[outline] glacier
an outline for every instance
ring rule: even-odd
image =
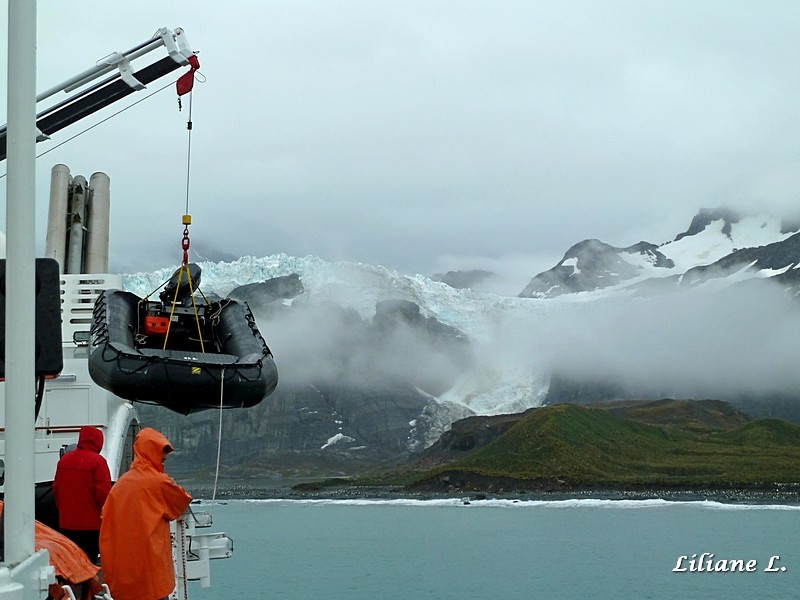
[[[423,316],[432,317],[465,333],[488,360],[481,360],[479,369],[462,376],[454,386],[439,397],[431,397],[427,408],[415,424],[410,424],[409,446],[431,445],[455,419],[473,415],[490,415],[516,413],[542,404],[549,386],[549,377],[534,356],[509,351],[497,338],[498,332],[509,330],[521,316],[528,315],[531,321],[546,317],[560,303],[487,294],[467,289],[456,289],[421,275],[403,275],[383,267],[351,262],[327,262],[315,256],[297,257],[278,254],[259,258],[248,256],[232,262],[199,262],[202,272],[200,288],[204,293],[227,297],[236,287],[297,273],[303,283],[304,293],[291,301],[331,302],[356,310],[362,319],[372,319],[377,302],[388,300],[408,300],[418,305]],[[123,275],[123,287],[141,297],[153,294],[172,276],[177,266],[160,269],[154,272]],[[282,351],[280,341],[267,338],[279,364]],[[269,323],[259,322],[259,330],[269,332]]]
[[[741,248],[761,246],[788,239],[794,233],[782,231],[779,219],[756,215],[731,221],[713,218],[699,229],[657,247],[674,264],[674,268],[657,267],[646,255],[627,255],[639,274],[621,284],[549,298],[520,298],[452,287],[420,274],[403,274],[383,267],[354,262],[329,262],[315,256],[295,257],[280,253],[263,257],[246,256],[232,262],[198,262],[202,270],[201,291],[227,298],[235,288],[297,273],[305,291],[288,302],[331,303],[354,310],[365,321],[373,318],[379,301],[406,300],[418,305],[422,316],[433,318],[468,335],[479,358],[476,368],[464,374],[447,390],[429,398],[426,408],[409,425],[409,448],[416,449],[430,445],[456,420],[473,415],[495,415],[521,412],[545,403],[554,370],[591,376],[622,376],[638,385],[663,390],[716,393],[723,389],[765,389],[781,378],[793,387],[799,378],[785,376],[795,371],[785,346],[790,346],[800,325],[778,289],[729,295],[721,303],[718,290],[745,280],[770,277],[775,272],[742,269],[681,291],[671,283],[672,293],[640,294],[634,284],[639,281],[672,278],[678,282],[687,269],[712,263]],[[178,265],[147,273],[123,274],[123,288],[143,297],[155,292],[171,277]],[[270,337],[274,324],[255,314],[279,364],[292,335]],[[767,346],[749,344],[748,340],[771,336],[774,342]],[[582,265],[572,264],[577,273]]]

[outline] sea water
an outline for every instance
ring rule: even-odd
[[[233,557],[212,562],[212,586],[204,589],[193,581],[188,588],[192,600],[231,599],[410,600],[419,598],[465,600],[520,599],[784,599],[800,597],[800,506],[727,504],[700,502],[570,500],[553,502],[490,500],[469,502],[456,499],[436,501],[294,501],[278,500],[230,501],[212,506],[213,531],[225,531],[234,541]],[[734,571],[707,571],[734,566]]]

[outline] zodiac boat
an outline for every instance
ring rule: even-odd
[[[259,403],[276,389],[278,377],[272,354],[260,333],[248,304],[228,298],[201,304],[193,293],[199,285],[201,271],[198,265],[191,263],[178,269],[159,296],[160,301],[154,301],[120,289],[108,289],[101,293],[94,305],[89,358],[89,372],[95,383],[121,397],[129,400],[162,405],[181,414],[187,414],[213,408],[250,407]]]

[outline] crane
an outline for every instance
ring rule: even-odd
[[[195,70],[199,70],[199,60],[188,44],[185,33],[181,28],[160,28],[153,37],[124,52],[114,52],[98,60],[95,66],[80,73],[64,82],[36,95],[37,108],[39,103],[51,98],[62,92],[73,94],[66,99],[49,106],[36,114],[37,142],[49,139],[51,135],[135,92],[145,89],[147,85],[185,66],[191,68],[177,80],[177,91],[179,96],[191,90]],[[165,48],[167,55],[137,70],[133,69],[132,62],[160,48]],[[7,153],[7,125],[0,127],[0,161],[5,160]],[[111,73],[106,79],[97,80]]]

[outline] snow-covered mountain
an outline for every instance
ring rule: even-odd
[[[685,283],[681,276],[694,269],[710,270],[720,261],[720,271],[726,278],[733,267],[746,265],[746,255],[740,253],[737,259],[732,258],[738,251],[786,242],[800,231],[800,224],[788,223],[768,215],[755,215],[741,216],[727,209],[701,210],[692,221],[687,231],[676,236],[674,240],[658,246],[647,242],[641,242],[626,248],[616,248],[595,240],[585,240],[569,249],[562,260],[550,270],[536,275],[521,293],[522,297],[543,298],[622,285],[626,287],[643,281],[674,278],[676,284]],[[770,277],[778,274],[761,268],[747,270],[745,277]],[[791,268],[797,265],[798,256],[788,253],[783,267]],[[696,283],[697,270],[691,280]]]
[[[457,418],[519,412],[553,400],[556,379],[560,391],[594,381],[626,395],[722,398],[782,397],[800,383],[794,359],[800,327],[799,313],[786,289],[796,290],[794,274],[800,272],[800,236],[794,228],[768,216],[740,216],[725,210],[700,212],[686,231],[663,245],[641,242],[626,248],[615,248],[594,239],[575,244],[552,270],[536,275],[517,298],[455,288],[422,275],[404,275],[378,266],[276,255],[261,258],[245,257],[231,263],[201,263],[203,293],[245,298],[253,308],[261,330],[274,353],[282,379],[275,397],[264,402],[282,406],[270,419],[281,422],[285,450],[309,449],[355,452],[385,444],[414,451],[431,445]],[[124,288],[143,296],[151,293],[172,275],[172,270],[124,275]],[[270,436],[250,423],[236,435]],[[775,285],[742,286],[748,281],[779,283]],[[360,411],[372,414],[366,421]]]

